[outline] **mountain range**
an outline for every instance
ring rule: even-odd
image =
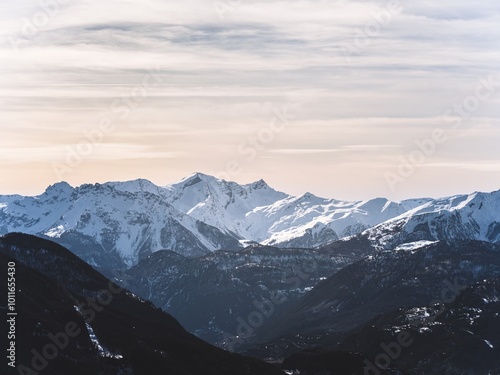
[[[143,179],[125,182],[111,182],[103,184],[86,184],[75,188],[64,182],[50,186],[43,194],[33,197],[14,195],[0,196],[0,234],[23,232],[51,239],[67,247],[94,267],[102,269],[130,268],[157,250],[171,250],[183,256],[194,257],[207,255],[217,250],[240,251],[253,243],[283,248],[313,248],[364,233],[376,248],[393,248],[410,242],[455,239],[481,240],[494,243],[500,241],[500,220],[497,213],[500,208],[500,192],[467,194],[438,199],[422,198],[396,202],[381,198],[364,201],[345,201],[321,198],[309,193],[297,197],[274,190],[262,180],[246,185],[229,182],[196,172],[180,182],[161,187]]]

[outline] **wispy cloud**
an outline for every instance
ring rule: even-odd
[[[485,172],[495,172],[500,171],[500,160],[477,160],[479,161],[467,162],[445,162],[429,163],[427,167],[435,168],[450,169],[450,168],[476,171]]]
[[[316,154],[335,153],[341,151],[337,149],[278,149],[274,150],[270,150],[271,153],[282,154],[303,155],[301,154]]]
[[[154,151],[150,146],[141,146],[134,144],[112,144],[108,143],[92,146],[96,149],[85,158],[86,160],[101,161],[109,161],[137,159],[165,159],[176,158],[183,155],[181,152],[166,152]],[[45,162],[64,161],[68,154],[68,149],[77,150],[78,144],[69,144],[64,147],[60,146],[56,147],[5,147],[0,149],[0,164],[19,164],[36,161],[39,162]]]
[[[344,150],[353,151],[358,151],[375,152],[387,150],[396,150],[401,148],[401,146],[395,145],[391,145],[377,144],[375,145],[348,145],[343,147]]]
[[[279,149],[273,149],[269,151],[270,153],[281,154],[295,154],[299,155],[304,154],[319,154],[338,153],[373,152],[377,152],[391,150],[397,150],[401,148],[401,146],[395,145],[377,145],[348,145],[330,149],[311,148],[307,149],[303,148]]]

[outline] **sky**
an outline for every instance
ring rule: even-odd
[[[147,178],[160,186],[176,182],[196,171],[245,184],[262,178],[275,189],[298,195],[307,191],[324,197],[353,200],[385,197],[396,200],[413,197],[433,197],[500,189],[500,3],[496,0],[391,1],[279,0],[144,0],[53,0],[0,2],[0,194],[41,194],[49,184],[64,180],[76,184]]]

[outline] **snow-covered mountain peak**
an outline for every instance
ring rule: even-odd
[[[67,194],[73,192],[74,188],[68,183],[64,181],[50,185],[45,191],[44,194],[48,195],[63,194]]]
[[[91,183],[87,184],[83,184],[75,188],[75,190],[81,193],[82,192],[90,192],[94,191],[95,192],[100,191],[111,190],[116,189],[111,184]]]
[[[422,200],[421,205],[416,205],[412,208],[393,218],[367,229],[366,233],[375,247],[382,249],[392,249],[396,246],[408,242],[446,240],[478,240],[488,242],[500,242],[500,191],[496,192],[488,193],[475,192],[471,194],[457,195],[436,199],[430,199]]]
[[[142,255],[162,249],[170,249],[189,256],[200,255],[219,249],[237,249],[241,247],[235,238],[172,207],[164,196],[155,194],[154,185],[146,180],[139,180],[124,183],[84,184],[74,189],[62,183],[51,187],[39,197],[23,197],[17,200],[5,200],[4,209],[0,211],[0,234],[12,232],[20,232],[50,237],[65,244],[72,244],[72,249],[91,264],[103,266],[116,267],[120,261],[127,265],[134,265]],[[157,192],[164,192],[163,188],[156,187]]]
[[[324,198],[321,198],[317,196],[316,196],[310,192],[306,192],[298,198],[298,201],[303,201],[322,200],[323,202]]]
[[[182,187],[186,188],[195,185],[199,183],[204,183],[214,185],[218,185],[223,184],[228,182],[217,178],[200,172],[196,172],[186,177],[179,182],[169,185],[166,187]]]
[[[70,199],[71,195],[74,193],[75,189],[66,182],[61,182],[51,185],[46,189],[44,193],[35,197],[25,197],[31,200],[36,200],[40,202],[46,202],[54,204],[58,202],[64,201]]]
[[[262,189],[269,190],[274,190],[262,179],[259,180],[254,182],[243,186],[246,187],[256,190],[260,190]]]
[[[108,186],[119,191],[124,191],[132,193],[143,192],[154,194],[161,195],[165,194],[165,189],[156,185],[150,181],[146,179],[137,179],[128,181],[120,182],[108,182],[103,185]]]
[[[385,210],[391,202],[387,201],[389,200],[385,198],[375,198],[373,199],[361,202],[358,206],[359,209],[363,209],[367,211],[377,210],[381,212]]]
[[[263,179],[243,185],[241,185],[235,182],[223,180],[215,177],[198,172],[196,172],[176,183],[165,186],[167,190],[177,192],[188,189],[192,190],[195,185],[197,190],[203,190],[208,194],[236,194],[241,196],[250,194],[256,191],[261,190],[260,194],[274,194],[274,199],[278,199],[289,196],[288,195],[275,190],[266,183]]]
[[[167,201],[175,208],[205,223],[221,229],[227,233],[234,234],[236,238],[241,239],[256,240],[252,233],[247,232],[246,215],[259,207],[267,206],[289,196],[271,188],[262,180],[245,185],[218,179],[201,173],[196,173],[179,182],[165,187],[168,192]]]
[[[317,196],[310,192],[307,192],[297,197],[291,196],[283,200],[282,202],[292,206],[303,207],[301,208],[309,207],[313,209],[318,206],[325,205],[335,205],[338,201],[332,199],[328,199]]]

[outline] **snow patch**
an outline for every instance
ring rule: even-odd
[[[117,354],[112,353],[100,344],[100,342],[95,333],[92,327],[89,323],[85,322],[86,328],[90,339],[92,343],[97,350],[100,357],[104,358],[123,359],[123,355]],[[79,313],[81,314],[81,310],[76,306],[74,306],[75,310]]]
[[[428,241],[422,240],[424,241],[418,241],[402,244],[398,246],[393,250],[395,251],[409,251],[418,249],[434,244],[438,243],[440,241]]]
[[[54,238],[60,238],[61,236],[65,231],[65,229],[63,225],[59,225],[58,227],[52,228],[46,232],[44,234],[49,237]]]
[[[98,351],[99,356],[105,358],[123,359],[123,356],[118,354],[114,354],[112,353],[101,345],[92,327],[87,323],[85,323],[89,336],[89,337],[92,342],[94,346]]]
[[[488,340],[484,340],[485,343],[492,349],[494,349],[494,347],[490,341]]]

